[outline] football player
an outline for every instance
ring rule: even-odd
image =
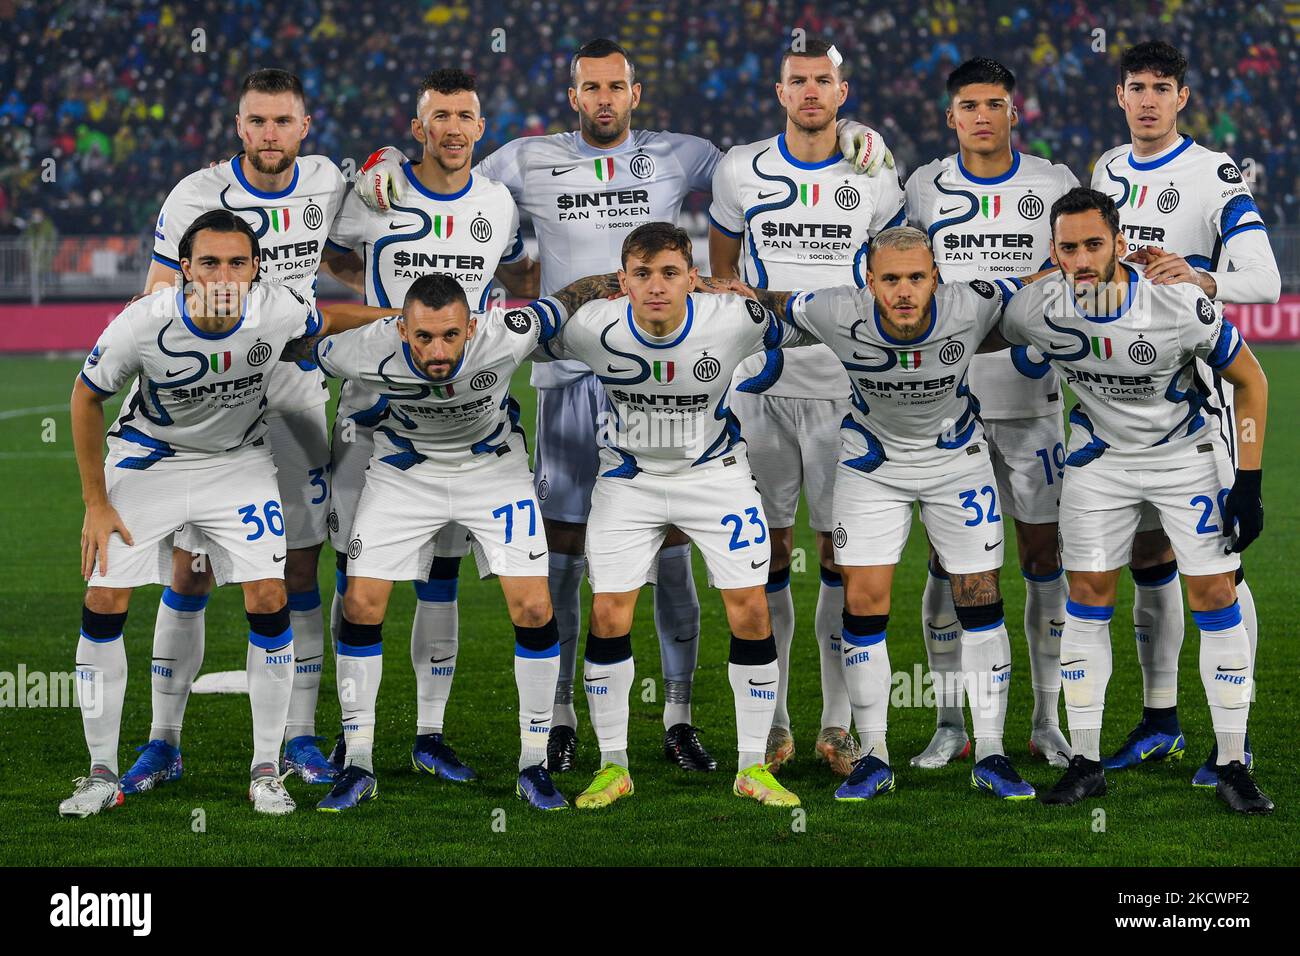
[[[73,388],[72,407],[74,442],[86,508],[82,537],[82,573],[88,580],[77,652],[78,690],[92,769],[58,810],[62,816],[85,817],[123,802],[117,755],[127,668],[122,634],[133,588],[170,579],[174,532],[184,524],[201,532],[216,578],[242,584],[248,621],[247,673],[254,742],[249,798],[257,812],[280,815],[296,808],[279,775],[279,750],[290,706],[295,640],[284,578],[287,527],[267,437],[266,398],[276,360],[289,340],[328,327],[344,329],[353,323],[319,316],[314,306],[285,283],[255,282],[260,265],[259,242],[247,222],[229,210],[215,210],[198,216],[176,245],[185,287],[167,287],[131,303],[103,332]],[[108,436],[109,456],[101,462],[104,402],[135,380]]]
[[[865,284],[865,257],[872,236],[903,219],[903,191],[893,174],[860,180],[836,144],[835,116],[849,94],[838,51],[826,41],[814,39],[783,56],[776,94],[786,113],[785,132],[755,143],[733,147],[718,165],[712,181],[710,268],[716,278],[741,277],[756,288],[824,287]],[[738,371],[732,407],[743,426],[749,457],[769,524],[773,555],[766,590],[780,666],[776,710],[765,759],[774,772],[795,754],[787,701],[790,649],[796,628],[790,574],[794,519],[802,489],[807,497],[810,524],[816,535],[822,577],[813,625],[821,662],[822,715],[815,750],[838,774],[846,776],[861,752],[849,731],[851,712],[840,660],[843,590],[831,543],[831,507],[841,422],[849,410],[847,377],[832,351],[821,345],[788,353],[779,350],[747,360]]]
[[[907,181],[907,220],[929,232],[942,282],[1033,275],[1049,265],[1050,231],[1045,214],[1054,200],[1079,183],[1067,167],[1012,149],[1011,137],[1019,119],[1013,100],[1015,77],[1002,63],[981,56],[961,64],[947,77],[947,123],[957,136],[958,152],[917,169]],[[1065,582],[1059,561],[1057,511],[1065,447],[1059,382],[1052,370],[1028,366],[1017,350],[974,355],[970,367],[970,387],[978,402],[993,466],[1000,511],[1015,521],[1019,562],[1026,589],[1024,620],[1034,701],[1029,751],[1064,769],[1071,753],[1059,727],[1059,643],[1064,624]],[[969,751],[963,715],[959,631],[945,571],[933,550],[921,610],[928,661],[936,686],[936,730],[927,748],[909,761],[913,766],[936,768]]]
[[[173,286],[179,271],[179,239],[206,210],[225,209],[244,217],[259,239],[263,282],[287,284],[308,301],[314,301],[317,269],[342,259],[342,250],[327,250],[327,236],[348,189],[335,163],[323,156],[299,156],[299,150],[311,127],[300,79],[287,71],[266,68],[246,75],[241,86],[235,124],[243,149],[233,160],[194,172],[172,188],[157,219],[153,258],[146,281],[146,293]],[[324,629],[317,575],[320,546],[325,539],[329,492],[329,447],[325,405],[330,395],[321,374],[307,362],[277,367],[269,385],[267,426],[284,513],[287,550],[284,568],[297,655],[285,746],[285,767],[312,783],[328,783],[334,775],[317,745],[314,722],[324,647]],[[189,691],[204,657],[204,609],[214,582],[206,561],[192,553],[202,549],[202,540],[188,529],[176,538],[172,577],[162,596],[156,620],[153,655],[163,666],[152,669],[152,719],[148,742],[122,780],[124,793],[140,793],[179,778],[183,770],[179,738]]]
[[[1123,51],[1116,94],[1128,124],[1132,143],[1105,152],[1094,166],[1092,186],[1115,200],[1129,247],[1137,250],[1129,260],[1143,265],[1152,284],[1191,283],[1210,298],[1225,302],[1276,302],[1280,294],[1280,275],[1260,213],[1240,168],[1228,154],[1210,150],[1178,131],[1178,115],[1191,97],[1185,81],[1187,61],[1176,48],[1162,41],[1142,43]],[[1181,758],[1185,745],[1177,715],[1177,665],[1184,634],[1184,615],[1176,561],[1166,536],[1156,525],[1142,524],[1136,537],[1133,570],[1136,592],[1133,614],[1137,650],[1143,676],[1143,716],[1118,751],[1105,761],[1107,769],[1120,769],[1168,757]],[[1224,438],[1235,462],[1237,453],[1231,382],[1214,374],[1216,397],[1223,410]],[[1238,568],[1236,591],[1253,658],[1258,637],[1257,614],[1252,592]],[[1195,786],[1214,787],[1217,756],[1214,750],[1192,779]],[[1248,744],[1244,761],[1249,768],[1254,758]]]
[[[1121,260],[1128,250],[1116,204],[1102,192],[1077,187],[1055,203],[1051,211],[1053,257],[1062,275],[1038,282],[1014,298],[1002,323],[1002,335],[1010,342],[1032,347],[1030,361],[1050,362],[1077,394],[1060,506],[1064,561],[1070,592],[1060,661],[1073,754],[1069,767],[1042,802],[1066,805],[1107,792],[1099,751],[1105,691],[1112,670],[1110,632],[1120,570],[1128,560],[1139,522],[1156,516],[1173,546],[1200,634],[1200,669],[1216,738],[1216,792],[1235,812],[1268,814],[1274,807],[1247,772],[1245,743],[1253,680],[1253,661],[1234,582],[1241,553],[1262,531],[1261,467],[1267,410],[1267,380],[1234,327],[1220,317],[1207,293],[1192,283],[1155,283]],[[1215,403],[1197,362],[1202,361],[1234,385],[1239,450],[1235,474]]]

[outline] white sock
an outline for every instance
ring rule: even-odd
[[[373,773],[373,752],[377,699],[382,676],[382,626],[353,625],[344,618],[339,641],[336,673],[346,751],[346,766],[358,766]],[[348,642],[350,636],[355,640],[362,639],[357,645]]]
[[[332,651],[337,659],[337,644],[342,625],[342,617],[344,598],[346,591],[346,574],[336,569],[336,585],[331,605],[330,624],[330,642]]]
[[[875,634],[852,634],[847,626],[850,616],[846,610],[844,617],[846,625],[842,632],[843,650],[842,654],[845,682],[864,752],[874,749],[874,755],[888,764],[888,753],[885,742],[887,728],[891,671],[887,647],[885,625]]]
[[[1061,645],[1061,672],[1072,751],[1092,761],[1100,761],[1100,740],[1106,688],[1112,672],[1112,655],[1110,635],[1110,622],[1114,610],[1113,606],[1088,606],[1067,601],[1066,626]]]
[[[692,723],[689,686],[693,681],[698,659],[700,626],[700,609],[693,575],[690,544],[661,549],[658,559],[657,583],[654,589],[654,619],[661,651],[662,672],[665,682],[673,684],[677,690],[671,701],[665,694],[664,729],[680,723]],[[682,684],[686,684],[686,693],[681,692]]]
[[[292,685],[285,734],[285,742],[300,736],[315,736],[315,713],[323,669],[324,623],[319,591],[314,588],[310,591],[288,594],[293,641],[294,661]]]
[[[780,678],[776,644],[773,636],[760,640],[742,640],[732,635],[730,645],[728,676],[733,693],[736,715],[738,759],[738,771],[761,764],[764,760],[768,735],[772,725],[776,706],[777,686]]]
[[[90,639],[83,630],[78,641],[76,655],[77,695],[92,769],[97,766],[105,768],[116,777],[119,771],[118,756],[120,725],[127,680],[127,658],[121,634],[103,639]]]
[[[782,578],[767,585],[767,599],[775,643],[779,676],[776,691],[775,707],[772,725],[791,730],[791,725],[787,701],[789,678],[790,654],[795,628],[795,614],[787,567]]]
[[[602,763],[613,762],[626,766],[626,752],[628,748],[629,694],[634,678],[634,664],[631,654],[630,639],[626,636],[618,638],[596,638],[589,636],[584,663],[583,684],[588,703],[590,717],[600,749]],[[615,656],[621,659],[605,663],[592,662],[593,653],[603,661]]]
[[[547,744],[552,718],[554,691],[559,664],[558,643],[552,643],[548,648],[535,650],[522,647],[517,640],[515,650],[514,669],[519,701],[519,720],[521,747],[518,769],[545,764],[547,757]],[[550,627],[554,634],[553,623]]]
[[[821,728],[836,727],[849,729],[853,718],[844,676],[841,646],[841,635],[843,624],[844,592],[840,575],[822,569],[822,574],[815,614],[815,624],[819,653],[822,700]]]
[[[576,729],[577,723],[573,688],[581,627],[581,585],[587,566],[585,555],[562,554],[552,550],[549,554],[549,586],[559,638],[560,653],[552,723]]]
[[[953,603],[948,579],[927,571],[922,606],[922,618],[928,662],[936,694],[936,725],[965,728],[963,700],[960,635],[961,630]]]
[[[1235,760],[1245,763],[1244,745],[1253,686],[1253,667],[1250,644],[1239,603],[1235,603],[1227,608],[1208,612],[1192,612],[1200,631],[1200,673],[1207,697],[1218,748],[1218,764],[1223,765]]]
[[[977,762],[993,755],[1004,754],[1003,734],[1012,669],[1009,639],[1004,621],[1000,620],[995,624],[974,631],[962,630],[961,652],[965,692],[970,704],[975,744],[975,758]]]
[[[208,600],[207,595],[180,595],[166,587],[161,598],[155,623],[151,672],[152,718],[149,740],[160,739],[179,747],[184,715],[190,691],[204,657],[204,609]]]
[[[1176,570],[1162,583],[1148,585],[1138,584],[1135,588],[1133,617],[1138,656],[1143,678],[1143,699],[1145,707],[1158,708],[1174,707],[1177,703],[1178,661],[1184,637],[1184,613],[1181,587]]]
[[[250,767],[255,769],[267,763],[279,768],[280,748],[284,735],[293,683],[295,649],[292,628],[288,627],[280,634],[273,636],[260,635],[250,631],[246,659],[247,680],[253,727],[253,758]]]
[[[1068,586],[1063,572],[1059,571],[1048,580],[1025,577],[1026,599],[1024,615],[1024,624],[1029,653],[1030,675],[1034,699],[1032,726],[1059,725],[1058,708],[1061,683],[1060,674],[1060,643],[1064,631],[1065,607],[1068,596]]]
[[[1255,701],[1256,684],[1253,679],[1258,641],[1258,620],[1254,598],[1248,583],[1244,579],[1236,585],[1237,601],[1241,610],[1242,620],[1245,627],[1249,643],[1252,676],[1251,689],[1251,704]]]
[[[458,578],[450,578],[416,582],[417,603],[412,626],[410,651],[416,678],[417,704],[417,735],[441,733],[456,667],[458,647]]]

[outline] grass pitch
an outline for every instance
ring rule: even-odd
[[[1300,405],[1300,350],[1260,350],[1271,385],[1266,532],[1246,556],[1262,627],[1251,730],[1259,781],[1279,807],[1270,819],[1242,819],[1188,781],[1213,740],[1197,667],[1198,635],[1189,615],[1182,659],[1182,726],[1189,742],[1186,760],[1108,776],[1109,796],[1068,809],[998,802],[969,789],[969,759],[939,771],[913,771],[906,761],[929,741],[934,714],[924,707],[900,706],[891,713],[890,751],[899,782],[896,794],[870,803],[839,805],[831,797],[838,780],[812,756],[820,709],[816,644],[810,631],[819,580],[812,535],[802,526],[795,541],[808,558],[791,576],[799,627],[793,651],[790,702],[798,754],[781,779],[803,799],[803,813],[773,810],[731,797],[735,719],[726,668],[728,630],[718,595],[707,591],[698,555],[696,566],[702,605],[701,659],[695,691],[695,721],[722,768],[713,775],[686,774],[662,759],[662,688],[649,594],[643,595],[633,635],[638,677],[631,698],[630,753],[637,794],[602,812],[541,814],[514,799],[518,739],[510,625],[497,583],[475,581],[467,561],[460,591],[461,643],[457,677],[448,711],[447,738],[481,777],[459,785],[413,774],[408,763],[416,710],[408,644],[414,594],[399,584],[385,626],[388,647],[375,736],[380,800],[340,817],[312,812],[325,789],[288,781],[300,811],[285,819],[258,819],[245,800],[252,724],[245,696],[192,696],[184,729],[185,778],[90,820],[61,820],[55,810],[88,763],[76,707],[0,708],[0,831],[6,836],[6,865],[360,865],[367,864],[618,865],[1252,865],[1297,863],[1300,787],[1288,748],[1296,725],[1297,628],[1289,613],[1297,598],[1293,566],[1300,516],[1294,485],[1300,478],[1300,441],[1290,417]],[[78,539],[82,512],[66,405],[78,361],[0,358],[0,515],[9,540],[0,570],[0,672],[71,672],[84,584],[78,574]],[[1059,773],[1027,755],[1031,699],[1021,616],[1024,588],[1011,558],[1003,581],[1015,666],[1005,743],[1019,770],[1039,789],[1052,785]],[[159,587],[135,594],[125,636],[130,666],[120,760],[124,771],[149,732],[149,650]],[[1117,747],[1140,713],[1141,695],[1131,627],[1132,582],[1124,575],[1114,627],[1115,673],[1109,687],[1103,750]],[[915,532],[896,578],[889,652],[895,672],[921,674],[925,663],[918,616],[926,542]],[[244,667],[246,624],[237,587],[213,596],[207,611],[206,672]],[[586,786],[598,757],[583,701],[579,703],[580,771],[556,778],[570,800]],[[332,736],[339,714],[328,653],[317,730]],[[319,578],[327,606],[333,589],[333,559],[326,547]],[[515,389],[532,432],[533,394],[522,373]]]

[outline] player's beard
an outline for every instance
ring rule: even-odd
[[[585,112],[580,112],[580,126],[585,138],[598,144],[612,144],[624,135],[630,124],[631,108],[621,114],[615,113],[615,123],[608,131],[602,129],[597,123],[595,117],[588,116]]]
[[[277,163],[269,163],[264,161],[261,156],[261,152],[256,150],[245,154],[253,168],[263,175],[277,175],[284,172],[292,166],[296,160],[298,152],[296,148],[283,148],[280,159]]]
[[[1119,289],[1112,287],[1112,282],[1118,268],[1119,255],[1114,251],[1106,264],[1099,270],[1095,282],[1079,287],[1072,277],[1071,284],[1076,300],[1088,314],[1097,315],[1114,313],[1118,307]]]
[[[798,110],[793,113],[787,113],[788,120],[796,127],[805,133],[812,135],[820,134],[836,123],[837,115],[834,110],[829,111],[827,121],[817,124],[811,124],[800,116]]]

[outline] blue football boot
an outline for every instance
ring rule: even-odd
[[[1219,774],[1217,765],[1218,751],[1216,742],[1205,762],[1196,772],[1192,780],[1193,787],[1215,789],[1219,779]],[[1244,765],[1247,771],[1253,773],[1253,755],[1248,734],[1245,741],[1245,756]]]
[[[1030,800],[1035,797],[1036,791],[1032,786],[1021,778],[1005,755],[998,754],[987,757],[975,764],[970,775],[971,786],[974,790],[985,792],[1004,800],[1017,801]]]
[[[183,763],[180,749],[160,739],[155,739],[136,749],[141,754],[120,781],[120,788],[123,794],[134,794],[146,792],[163,784],[179,780],[183,773]]]
[[[412,768],[418,772],[421,771],[457,782],[464,782],[476,779],[476,773],[470,768],[462,763],[452,748],[444,742],[442,733],[417,735],[411,756]]]
[[[539,764],[525,768],[519,774],[516,789],[517,798],[525,801],[532,807],[542,810],[560,810],[567,809],[569,805],[561,793],[555,788],[548,770]]]
[[[329,793],[317,806],[318,811],[338,813],[355,807],[361,803],[376,800],[378,795],[376,778],[373,773],[355,765],[347,768],[340,774]]]
[[[304,735],[290,739],[285,745],[281,766],[281,774],[294,773],[307,784],[332,784],[336,779],[339,772],[325,757],[317,744],[326,738]]]
[[[1102,760],[1104,770],[1126,769],[1166,759],[1181,760],[1187,744],[1175,717],[1163,722],[1154,721],[1144,712],[1142,719],[1128,736],[1124,744],[1111,756]]]
[[[895,779],[892,769],[882,760],[869,753],[856,761],[849,775],[835,792],[835,799],[842,801],[862,801],[893,792],[895,788]]]

